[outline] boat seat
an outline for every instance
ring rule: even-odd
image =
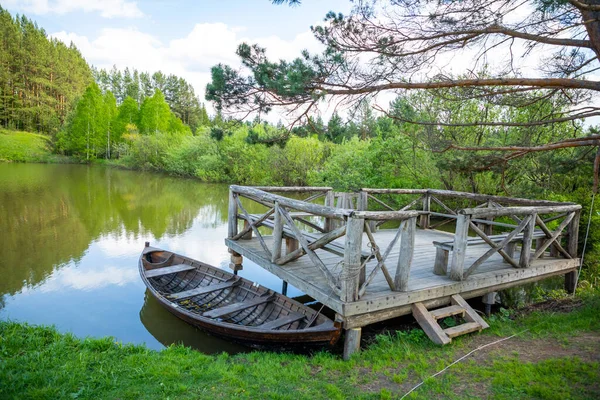
[[[262,329],[269,330],[273,330],[281,327],[295,322],[304,318],[306,316],[298,313],[293,313],[286,316],[264,323],[259,326]]]
[[[187,264],[178,264],[170,266],[166,267],[163,267],[145,271],[145,276],[148,278],[156,278],[165,275],[173,274],[175,273],[193,270],[197,268]]]
[[[240,284],[239,278],[236,278],[212,285],[203,286],[188,290],[168,295],[167,297],[172,300],[181,300],[193,297],[199,295],[210,293],[216,291],[234,287]]]
[[[219,318],[228,314],[234,313],[265,303],[272,301],[274,299],[274,295],[270,295],[268,296],[262,296],[254,298],[250,300],[245,301],[231,304],[208,311],[202,314],[202,316],[210,318]]]

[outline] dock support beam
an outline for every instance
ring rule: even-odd
[[[235,276],[238,274],[238,271],[243,270],[243,256],[236,252],[230,249],[231,257],[231,263],[229,264],[229,268],[233,270]]]
[[[283,281],[282,284],[282,293],[285,297],[287,295],[288,283],[287,281]]]
[[[420,216],[420,220],[419,224],[421,229],[429,229],[430,221],[430,213],[429,215],[430,210],[431,198],[428,192],[423,196],[422,205],[422,211],[424,211],[424,213]]]
[[[568,227],[568,233],[567,252],[574,258],[578,258],[578,235],[579,227],[580,211],[576,211],[575,215],[570,223]],[[574,293],[576,289],[578,276],[578,270],[576,270],[565,274],[565,291],[570,294]]]
[[[349,360],[352,355],[360,350],[360,343],[362,328],[353,328],[345,330],[345,337],[343,353],[343,360]]]
[[[485,315],[489,317],[491,313],[491,309],[492,307],[495,303],[497,292],[490,292],[482,296],[482,302],[484,303],[485,307]]]

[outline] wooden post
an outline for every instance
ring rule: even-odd
[[[340,275],[341,295],[340,297],[342,302],[352,302],[358,299],[359,280],[361,259],[362,238],[364,227],[364,218],[349,217],[347,220],[346,229],[343,269]]]
[[[511,241],[506,245],[505,250],[506,254],[513,259],[514,259],[516,244],[518,243],[514,241]],[[507,261],[505,260],[504,260],[505,262]]]
[[[245,240],[251,240],[252,238],[252,229],[250,229],[247,233],[240,238],[240,239]],[[245,220],[244,221],[244,230],[249,227],[250,224],[249,221]]]
[[[535,247],[537,253],[537,250],[543,246],[544,242],[544,238],[537,238],[535,243],[536,243]],[[545,258],[543,257],[545,252],[540,254],[539,258]]]
[[[231,254],[231,263],[229,264],[229,268],[233,270],[235,275],[237,275],[238,271],[243,270],[243,256],[236,252],[230,249],[229,251]]]
[[[283,281],[282,284],[282,294],[285,296],[287,296],[288,283],[287,281]]]
[[[325,201],[324,205],[327,207],[335,207],[334,200],[335,202],[334,194],[333,190],[328,190],[326,193],[325,197]],[[325,232],[329,232],[333,230],[334,228],[333,219],[326,217],[325,220],[324,224],[324,228]]]
[[[286,254],[289,254],[293,252],[299,248],[299,241],[296,239],[290,237],[286,237],[285,239],[286,247]]]
[[[447,270],[449,257],[449,251],[440,247],[436,247],[436,255],[434,263],[434,271],[433,271],[435,275],[445,276],[447,274]]]
[[[368,200],[367,193],[362,191],[360,191],[359,193],[358,191],[357,206],[357,210],[360,211],[367,211]]]
[[[463,280],[464,261],[466,253],[469,227],[471,216],[466,214],[458,214],[456,222],[456,227],[450,271],[450,278],[459,281]]]
[[[420,217],[420,221],[419,226],[420,224],[421,229],[428,229],[430,224],[430,213],[429,215],[430,209],[431,198],[429,194],[430,193],[426,193],[423,198],[422,204],[422,208],[424,212],[427,212],[427,214],[422,214]]]
[[[536,223],[536,215],[535,213],[528,216],[529,220],[523,231],[523,236],[522,245],[519,264],[521,268],[528,268],[530,264],[531,252],[533,241],[533,236]]]
[[[413,258],[415,236],[416,224],[416,216],[403,221],[402,222],[400,227],[401,231],[401,237],[400,250],[396,272],[394,281],[395,291],[405,291],[407,290],[410,273],[410,270]]]
[[[343,353],[343,360],[349,360],[352,354],[360,350],[361,328],[354,328],[345,330],[345,337]]]
[[[491,313],[491,308],[495,303],[497,292],[490,292],[482,296],[482,302],[484,303],[485,307],[485,315],[489,317]]]
[[[228,237],[231,238],[238,234],[238,229],[237,218],[238,210],[237,204],[234,198],[238,195],[234,193],[230,187],[229,194],[228,219]]]
[[[493,225],[489,224],[485,224],[485,225],[483,228],[484,233],[489,236],[493,234]],[[492,200],[488,200],[487,208],[493,208],[493,204]],[[493,216],[489,216],[491,217],[486,217],[486,220],[491,221],[495,220]]]
[[[272,255],[271,262],[275,263],[281,256],[282,245],[283,233],[284,222],[280,212],[280,207],[278,202],[275,202],[274,209],[274,224],[272,236],[273,242]]]
[[[576,211],[574,216],[568,227],[567,252],[574,258],[578,258],[578,236],[580,215],[580,211]],[[565,274],[565,290],[571,294],[575,292],[577,286],[578,272],[577,270]],[[590,212],[594,212],[591,209]]]
[[[229,194],[228,219],[228,237],[233,238],[238,232],[238,222],[237,218],[238,210],[236,199],[237,194],[234,193],[230,187]],[[231,263],[229,264],[230,270],[231,268],[236,276],[238,271],[243,269],[243,257],[238,253],[230,249],[229,251],[231,254]]]

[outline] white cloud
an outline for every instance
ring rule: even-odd
[[[257,43],[266,48],[268,56],[274,59],[292,59],[299,56],[302,50],[319,51],[321,46],[309,31],[299,34],[289,41],[275,36],[252,38],[242,36],[245,28],[229,26],[223,23],[199,23],[194,26],[186,36],[172,40],[166,43],[160,40],[156,36],[131,28],[108,28],[101,30],[99,36],[93,39],[70,32],[61,31],[50,35],[68,44],[74,42],[88,62],[97,67],[110,69],[114,64],[119,70],[127,67],[150,72],[158,71],[183,77],[194,86],[197,94],[203,99],[206,85],[210,80],[210,68],[219,63],[227,64],[235,68],[240,67],[240,61],[235,52],[241,42]]]
[[[120,286],[135,282],[139,280],[139,273],[136,265],[133,265],[129,268],[118,267],[109,265],[91,270],[83,270],[80,268],[68,267],[56,272],[40,287],[40,291],[45,292],[53,292],[62,290],[69,288],[87,291],[113,285]]]
[[[82,11],[87,13],[96,12],[105,18],[113,18],[117,17],[126,18],[138,18],[144,16],[143,12],[139,9],[136,1],[118,0],[7,0],[4,5],[8,8],[14,8],[26,12],[39,15],[48,14],[64,14],[77,11]]]

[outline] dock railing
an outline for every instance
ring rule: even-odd
[[[527,268],[532,261],[544,256],[549,248],[551,257],[577,258],[578,231],[581,206],[573,203],[565,203],[542,200],[535,200],[430,189],[362,189],[361,193],[366,193],[366,201],[389,210],[399,209],[406,210],[417,209],[420,213],[419,226],[423,229],[434,229],[455,221],[454,238],[450,243],[436,243],[438,252],[434,272],[438,274],[447,274],[454,280],[464,280],[494,254],[498,253],[507,263],[516,268]],[[475,244],[486,244],[491,248],[469,266],[465,266],[465,257],[468,247]],[[451,250],[452,256],[449,271],[444,266]],[[516,245],[520,245],[519,259],[515,259]],[[500,233],[494,236],[494,229]],[[433,222],[432,217],[438,218]]]
[[[346,196],[346,205],[353,205],[359,209],[333,207],[336,197],[343,199],[343,195],[335,192],[330,188],[304,188],[248,187],[232,185],[230,189],[229,208],[229,227],[228,238],[233,241],[247,239],[251,232],[255,235],[266,255],[273,264],[282,266],[301,257],[307,257],[323,276],[332,292],[339,296],[342,301],[350,302],[356,300],[365,293],[367,287],[378,273],[383,273],[391,290],[401,291],[406,290],[412,261],[416,223],[419,211],[360,211],[362,195]],[[381,251],[370,228],[370,223],[392,221],[399,221],[400,225],[393,240],[385,251]],[[340,257],[340,269],[332,271],[318,255],[316,250],[325,250]],[[400,255],[395,271],[390,271],[385,263],[387,258],[398,241],[400,241]],[[259,215],[249,213],[243,205],[240,198],[244,198],[267,207],[267,211]],[[272,192],[299,192],[312,194],[303,200],[298,200],[279,195]],[[270,246],[258,228],[262,226],[272,230]],[[375,268],[366,276],[366,264],[373,259],[378,260]],[[369,251],[363,251],[363,232],[367,237]],[[310,202],[325,196],[325,205]],[[238,232],[238,219],[244,220],[244,228]],[[316,224],[311,217],[321,217],[322,225]],[[303,226],[307,226],[318,233],[309,232]],[[343,243],[335,240],[345,237]]]
[[[254,235],[271,263],[280,266],[303,257],[316,267],[332,292],[345,302],[357,301],[366,291],[368,286],[379,273],[383,274],[391,291],[407,291],[412,262],[417,221],[421,229],[432,229],[455,221],[454,239],[439,244],[434,273],[447,275],[454,280],[464,280],[496,252],[514,268],[527,268],[533,260],[544,256],[548,248],[552,257],[577,258],[577,235],[581,206],[575,204],[429,189],[364,189],[355,193],[334,192],[331,187],[251,187],[232,185],[230,189],[229,208],[228,239],[234,241],[248,239]],[[375,228],[391,221],[396,232],[386,249],[381,249],[376,242]],[[465,255],[472,244],[489,245],[489,250],[469,266],[465,266]],[[250,214],[242,204],[241,198],[263,205],[268,210],[261,214]],[[318,250],[326,251],[339,257],[339,261],[333,268],[321,259]],[[385,263],[395,246],[399,246],[399,255],[394,271]],[[304,193],[308,196],[302,200],[293,199],[276,193]],[[374,259],[377,263],[367,277],[365,265]],[[265,227],[271,231],[270,243],[258,228]],[[520,243],[519,259],[515,260],[515,246]],[[238,220],[244,220],[244,227],[239,231]],[[449,269],[443,266],[448,263],[450,251],[452,255]],[[494,235],[494,228],[503,233]],[[323,204],[313,203],[320,198]]]

